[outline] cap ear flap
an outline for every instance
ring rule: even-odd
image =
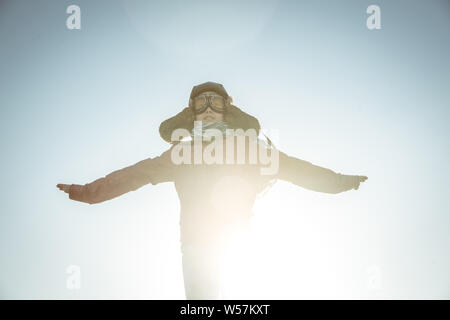
[[[193,128],[195,116],[190,107],[186,107],[176,115],[164,121],[160,125],[159,130],[161,138],[170,143],[174,143],[171,138],[173,131],[177,129],[185,129],[190,133]]]
[[[256,130],[258,135],[260,131],[260,125],[258,120],[254,117],[244,112],[240,109],[234,105],[230,104],[225,115],[225,120],[230,128],[235,129],[240,129],[247,130],[252,128]]]

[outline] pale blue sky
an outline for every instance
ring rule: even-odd
[[[449,170],[450,32],[450,5],[448,1],[286,1],[282,0],[240,1],[14,1],[0,1],[0,136],[2,155],[0,162],[2,170],[0,231],[0,298],[142,298],[157,299],[184,298],[178,237],[179,203],[173,184],[149,185],[116,199],[92,206],[71,200],[54,186],[58,183],[87,183],[120,168],[160,154],[169,147],[159,136],[158,125],[186,105],[192,86],[209,80],[223,84],[238,106],[258,118],[265,129],[279,131],[278,145],[283,152],[342,173],[366,175],[370,178],[358,190],[335,195],[316,193],[279,181],[256,206],[255,239],[267,249],[258,257],[258,273],[267,277],[266,285],[248,290],[250,298],[450,298],[450,237]],[[73,291],[66,289],[66,267],[73,264],[81,267],[83,288]],[[380,5],[382,30],[369,31],[366,26],[366,8],[372,4]],[[81,30],[66,29],[66,9],[71,3],[81,6]],[[381,285],[375,289],[369,286],[372,269],[380,270]],[[282,201],[284,211],[276,210]]]

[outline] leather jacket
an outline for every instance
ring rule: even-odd
[[[175,164],[171,157],[176,144],[159,156],[140,161],[132,165],[115,171],[90,183],[82,185],[72,184],[69,191],[70,199],[90,204],[94,204],[109,200],[131,191],[134,191],[145,185],[150,183],[154,185],[165,182],[173,182],[179,197],[181,210],[180,215],[181,243],[204,241],[218,235],[228,227],[238,223],[248,223],[252,214],[252,208],[257,195],[269,182],[279,179],[290,182],[298,186],[314,191],[335,194],[359,187],[359,176],[349,175],[344,175],[291,156],[279,151],[279,166],[276,173],[268,175],[262,175],[260,169],[263,164],[259,162],[251,164],[246,153],[246,161],[242,164],[193,164]]]

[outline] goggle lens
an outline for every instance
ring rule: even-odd
[[[216,112],[221,113],[225,112],[225,100],[222,96],[214,95],[200,95],[194,99],[194,109],[197,114],[205,112],[209,106],[212,110]]]

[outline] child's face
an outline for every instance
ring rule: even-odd
[[[209,107],[208,107],[205,112],[198,114],[196,114],[195,119],[197,121],[201,121],[204,123],[210,123],[214,122],[223,121],[223,114],[218,112],[216,112]],[[217,93],[210,91],[208,91],[203,93],[201,94],[215,94]],[[198,107],[196,106],[195,106],[193,107]]]

